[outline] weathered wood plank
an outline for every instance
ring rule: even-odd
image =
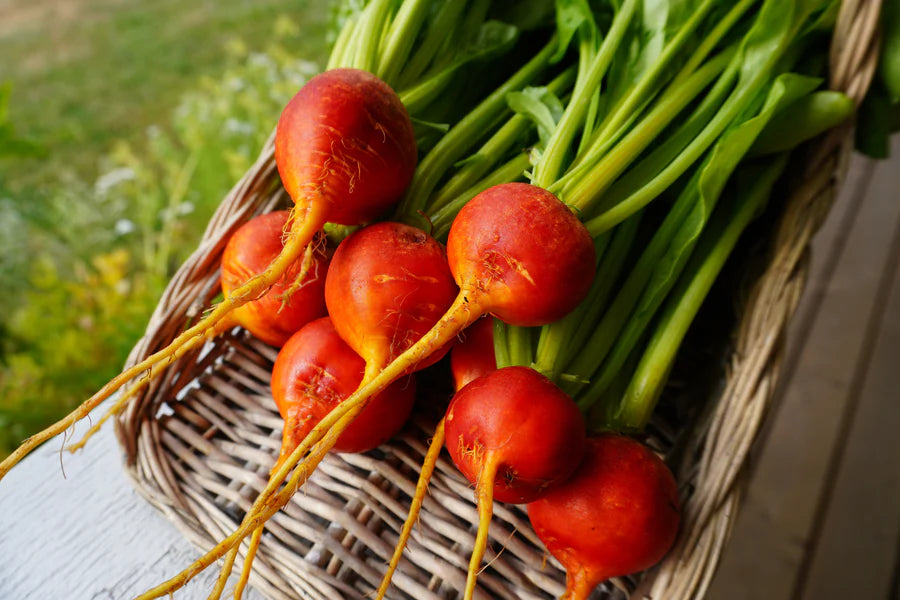
[[[791,332],[793,337],[789,352],[795,353],[796,360],[788,362],[789,372],[782,394],[770,416],[769,426],[753,456],[753,470],[745,502],[707,598],[736,600],[765,598],[771,600],[791,599],[798,571],[805,559],[817,505],[828,470],[834,444],[839,441],[841,422],[854,376],[855,360],[865,345],[865,327],[875,306],[874,298],[885,266],[893,230],[900,216],[900,202],[870,193],[869,182],[883,176],[897,185],[899,143],[895,145],[893,161],[876,165],[870,177],[860,158],[854,158],[853,171],[831,215],[814,243],[814,267],[805,299]],[[837,254],[830,258],[836,243]],[[860,197],[865,200],[855,208]]]
[[[37,450],[9,473],[0,484],[0,598],[7,600],[41,600],[49,598],[92,599],[119,599],[132,598],[177,574],[199,556],[199,552],[157,511],[133,490],[120,464],[120,452],[111,427],[101,430],[79,455],[62,455],[65,478],[60,467],[60,440],[52,440]],[[177,594],[177,598],[206,598],[220,570],[214,566],[202,573]],[[261,600],[262,596],[251,589],[246,598]]]
[[[897,225],[890,248],[889,262],[875,297],[876,307],[867,326],[866,341],[857,361],[848,404],[843,416],[841,434],[832,457],[824,493],[817,510],[807,561],[802,564],[795,587],[794,597],[809,600],[820,598],[888,598],[897,557],[897,541],[900,534],[900,394],[898,387],[900,359],[900,224]],[[870,193],[874,197],[900,202],[894,179],[882,171],[873,182]]]

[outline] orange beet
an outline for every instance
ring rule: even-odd
[[[399,199],[410,182],[417,163],[417,148],[412,124],[407,112],[396,93],[382,80],[363,70],[345,68],[329,70],[310,79],[284,108],[276,129],[275,159],[284,187],[302,213],[310,203],[323,204],[329,222],[351,225],[373,220]]]
[[[374,375],[428,332],[452,303],[458,291],[452,277],[443,246],[422,230],[408,225],[392,222],[380,222],[365,227],[348,236],[337,248],[326,279],[325,296],[328,311],[340,336],[364,359]],[[416,364],[416,370],[434,363],[443,353],[439,352]]]
[[[474,483],[479,520],[478,532],[470,560],[464,598],[472,598],[478,569],[486,547],[489,523],[492,517],[494,500],[513,503],[525,503],[537,499],[570,476],[578,466],[584,451],[586,436],[583,418],[575,402],[547,378],[530,367],[512,366],[496,370],[472,381],[455,394],[444,417],[445,445],[454,463],[468,480]]]
[[[570,476],[578,466],[584,451],[586,435],[583,418],[574,401],[547,378],[530,367],[513,366],[496,370],[474,380],[456,393],[447,410],[445,420],[446,446],[454,463],[470,482],[477,483],[487,465],[494,469],[493,492],[494,499],[511,503],[531,502]]]
[[[450,354],[450,364],[455,386],[457,391],[476,378],[496,370],[496,359],[494,350],[493,331],[493,319],[489,317],[484,317],[475,322],[460,333],[458,341],[454,345]]]
[[[307,271],[300,284],[289,296],[285,296],[304,268],[302,257],[293,263],[281,278],[264,295],[237,308],[230,314],[230,320],[242,326],[259,339],[273,346],[281,347],[292,334],[310,321],[325,315],[324,284],[330,256],[325,240],[311,242],[314,246],[310,262],[306,267]],[[264,271],[283,248],[283,240],[291,212],[283,210],[257,216],[238,229],[229,240],[222,257],[221,284],[226,296],[250,278]],[[229,319],[225,319],[223,327],[228,325]]]
[[[662,559],[674,542],[680,524],[680,511],[676,481],[665,463],[643,444],[626,436],[608,434],[589,439],[583,462],[573,476],[540,499],[528,505],[528,514],[535,531],[552,555],[560,561],[567,571],[567,589],[564,600],[585,600],[599,583],[611,577],[627,575],[647,569]]]
[[[526,183],[508,183],[489,188],[474,198],[460,210],[452,225],[448,238],[447,253],[454,276],[464,295],[506,323],[519,326],[535,326],[554,322],[571,311],[586,296],[594,276],[595,250],[590,234],[571,210],[547,190]]]
[[[273,367],[271,383],[273,398],[285,423],[281,458],[286,457],[306,436],[319,421],[344,399],[356,390],[363,376],[365,362],[338,335],[329,317],[323,317],[309,323],[291,337],[280,351]],[[349,426],[338,438],[332,450],[339,452],[363,452],[373,449],[390,439],[405,423],[413,407],[415,396],[415,383],[413,378],[403,378],[394,383],[372,399]]]

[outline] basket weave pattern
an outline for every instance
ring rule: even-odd
[[[703,595],[727,539],[739,502],[747,456],[774,394],[787,326],[800,298],[809,264],[809,241],[827,214],[853,145],[850,126],[833,131],[807,150],[805,173],[791,195],[774,235],[767,264],[745,303],[733,344],[727,377],[676,472],[684,497],[683,528],[675,547],[664,562],[638,580],[620,580],[599,590],[597,597],[697,598]],[[236,330],[178,358],[159,379],[149,384],[116,419],[116,434],[125,453],[126,470],[137,490],[171,520],[191,542],[205,551],[234,530],[264,485],[281,443],[281,421],[269,393],[269,375],[277,351]],[[363,597],[378,586],[404,520],[435,419],[425,411],[394,442],[366,455],[329,455],[303,489],[268,522],[250,583],[270,598],[311,598],[327,600]],[[217,297],[220,255],[230,234],[251,216],[289,204],[277,178],[271,138],[257,162],[221,202],[198,248],[174,276],[129,361],[129,366],[167,345]],[[472,489],[446,458],[439,460],[421,516],[389,592],[389,598],[455,599],[464,586],[477,517]],[[497,505],[479,588],[481,598],[540,599],[558,597],[564,589],[564,573],[538,542],[521,507]],[[830,88],[844,91],[859,104],[872,79],[877,58],[878,0],[844,0],[832,42]]]

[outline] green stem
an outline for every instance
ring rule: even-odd
[[[415,115],[422,114],[425,107],[446,90],[456,77],[458,67],[454,69],[444,69],[429,76],[415,86],[410,88],[405,89],[398,94],[402,102],[410,114]]]
[[[597,115],[599,114],[601,101],[600,94],[601,88],[598,87],[590,97],[584,121],[578,147],[575,153],[576,159],[589,145],[589,141],[591,133],[596,125]],[[577,80],[582,79],[586,76],[585,72],[592,63],[596,55],[598,42],[595,36],[590,36],[589,38],[583,39],[579,45],[580,58],[578,62],[578,75]]]
[[[700,21],[693,18],[672,41],[663,53],[663,57],[655,67],[611,114],[600,133],[592,143],[589,152],[575,161],[574,167],[564,177],[564,182],[558,185],[560,190],[583,178],[592,166],[601,159],[624,133],[640,112],[641,98],[649,93],[650,87],[663,71],[663,67],[681,48],[682,38],[686,39]],[[692,55],[660,95],[666,96],[677,92],[695,72],[749,8],[757,0],[741,0],[722,18],[694,51]],[[724,93],[739,70],[740,61],[735,58],[733,64],[728,66],[729,76],[721,78],[709,95],[718,97],[718,93]],[[737,55],[737,43],[726,49],[719,56]],[[710,102],[708,98],[703,101],[703,106],[717,106],[720,101]],[[708,121],[710,115],[693,121],[703,123]],[[706,112],[704,108],[700,108],[694,114]],[[642,183],[650,177],[643,177],[638,179]],[[604,197],[604,203],[609,205],[608,197]],[[722,87],[722,78],[728,84]],[[704,6],[698,14],[705,13]],[[696,137],[696,132],[688,137]]]
[[[395,85],[401,70],[407,62],[411,50],[421,30],[432,3],[427,0],[410,0],[402,2],[394,18],[384,42],[383,49],[379,58],[376,74],[390,85]]]
[[[493,329],[494,349],[496,365],[498,369],[507,367],[513,365],[512,359],[510,355],[507,334],[509,326],[501,320],[493,318]]]
[[[352,50],[358,40],[356,33],[359,23],[359,19],[357,15],[352,15],[347,21],[341,29],[330,54],[326,69],[327,70],[348,66]]]
[[[414,214],[423,209],[432,192],[448,170],[475,144],[496,127],[498,121],[508,109],[505,96],[508,92],[520,89],[531,83],[546,68],[555,49],[555,36],[543,49],[502,85],[493,92],[463,118],[441,139],[420,163],[410,187],[400,205],[399,212],[406,215]]]
[[[560,357],[557,361],[557,368],[561,378],[567,380],[561,384],[567,392],[574,393],[569,385],[584,385],[583,375],[570,366],[588,342],[591,335],[609,305],[610,299],[619,288],[623,271],[629,267],[642,216],[638,214],[625,222],[614,231],[610,232],[611,238],[609,249],[605,252],[597,270],[589,302],[585,304],[586,309],[579,321],[573,323],[573,330],[568,342],[559,347]]]
[[[427,28],[423,39],[407,63],[403,67],[397,78],[397,89],[401,90],[418,82],[422,77],[447,39],[460,26],[460,17],[466,4],[462,0],[452,2],[445,2]]]
[[[566,363],[573,345],[572,339],[579,327],[588,327],[586,321],[590,313],[601,303],[600,295],[607,282],[601,275],[599,266],[596,275],[585,299],[571,312],[560,320],[543,326],[538,337],[533,367],[552,380],[557,380],[562,366]],[[599,265],[604,265],[604,256],[609,248],[612,235],[604,235],[594,240],[595,252]]]
[[[528,327],[507,326],[507,335],[506,340],[509,351],[509,356],[510,364],[516,366],[531,366],[534,360],[533,344],[532,337],[535,329]]]
[[[703,154],[721,135],[728,125],[734,121],[757,96],[760,91],[771,79],[772,73],[789,45],[783,43],[770,50],[758,67],[751,70],[749,75],[740,79],[737,85],[720,109],[700,132],[679,155],[651,180],[626,199],[588,221],[587,225],[592,234],[596,235],[614,226],[656,198],[700,158]],[[583,181],[575,184],[572,194],[575,198],[569,202],[588,204],[596,200],[599,194],[596,190],[591,189],[593,184]],[[742,51],[735,57],[743,60]],[[792,39],[788,34],[784,39]]]
[[[488,172],[496,163],[499,157],[504,156],[515,142],[522,139],[532,126],[532,122],[526,117],[522,115],[514,115],[489,139],[473,154],[466,159],[464,163],[431,198],[426,212],[434,213],[474,184]]]
[[[566,369],[580,380],[591,381],[586,398],[579,400],[584,407],[594,399],[608,382],[607,378],[614,369],[610,368],[607,358],[614,346],[622,347],[619,341],[626,326],[635,331],[633,314],[654,274],[655,269],[662,259],[683,223],[696,203],[696,194],[682,193],[655,231],[651,239],[641,252],[636,262],[631,268],[623,284],[618,288],[616,296],[596,327],[592,328],[590,337],[583,345],[579,354]],[[570,394],[582,396],[583,384],[573,383],[566,389]],[[602,373],[600,380],[594,374],[598,372]],[[687,189],[692,190],[690,183]]]
[[[351,66],[374,73],[377,69],[379,48],[387,22],[390,16],[391,0],[374,0],[371,4],[367,6],[357,34],[359,41],[357,51],[353,57]]]
[[[620,202],[640,189],[666,166],[672,162],[697,135],[718,109],[732,86],[739,70],[740,61],[734,56],[731,62],[689,118],[643,159],[612,184],[604,195],[601,203],[594,207],[594,211],[602,211]],[[601,231],[592,231],[592,234],[600,235]],[[590,231],[590,220],[588,224]]]
[[[694,100],[727,66],[730,56],[721,55],[706,64],[683,83],[675,88],[667,90],[647,115],[617,144],[595,164],[583,163],[578,170],[578,176],[571,179],[571,189],[561,191],[560,196],[568,203],[587,213],[617,177],[645,150],[688,104]]]
[[[676,84],[680,83],[694,71],[718,45],[725,36],[737,23],[744,14],[757,0],[739,0],[732,8],[703,40],[694,52],[672,83]]]
[[[514,115],[489,139],[471,156],[467,159],[465,164],[432,197],[426,212],[433,213],[472,186],[494,166],[500,158],[508,154],[514,144],[521,143],[523,138],[533,127],[533,121],[522,115]],[[569,68],[552,80],[547,86],[548,91],[556,96],[561,96],[571,85],[574,80],[574,68]]]
[[[639,430],[644,428],[657,403],[679,347],[690,325],[743,231],[765,204],[776,181],[786,165],[786,155],[781,155],[761,169],[756,169],[748,176],[741,178],[748,186],[736,186],[736,193],[743,195],[736,208],[717,216],[710,225],[695,255],[661,314],[661,319],[648,343],[629,385],[613,415],[610,425],[619,430]]]
[[[535,170],[533,183],[548,189],[558,178],[563,170],[563,163],[576,136],[583,127],[586,112],[591,104],[591,98],[600,87],[601,81],[622,41],[638,5],[637,0],[625,0],[619,11],[615,16],[609,31],[584,78],[578,80],[571,100],[568,104],[558,125],[550,139]]]

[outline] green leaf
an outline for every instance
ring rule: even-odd
[[[481,25],[476,36],[464,47],[459,60],[462,64],[472,61],[487,60],[507,51],[514,45],[519,35],[519,30],[515,26],[498,21],[490,20]]]
[[[623,44],[613,65],[606,83],[607,95],[604,101],[611,106],[633,86],[644,74],[653,69],[663,52],[666,43],[684,22],[682,18],[686,11],[680,9],[687,4],[697,4],[686,0],[642,0],[640,19],[635,19],[631,26],[630,43]]]
[[[556,21],[559,43],[557,51],[551,60],[555,62],[561,60],[577,33],[582,39],[591,40],[600,40],[601,34],[594,20],[593,14],[587,0],[557,0],[555,4],[556,8]]]
[[[564,107],[561,101],[545,87],[529,87],[517,92],[512,92],[507,95],[507,101],[512,111],[527,117],[536,125],[540,142],[539,147],[543,149],[555,130],[564,111]]]
[[[853,114],[855,107],[852,99],[840,92],[831,90],[821,90],[797,100],[776,114],[759,135],[750,152],[754,155],[761,155],[789,150],[846,121]]]

